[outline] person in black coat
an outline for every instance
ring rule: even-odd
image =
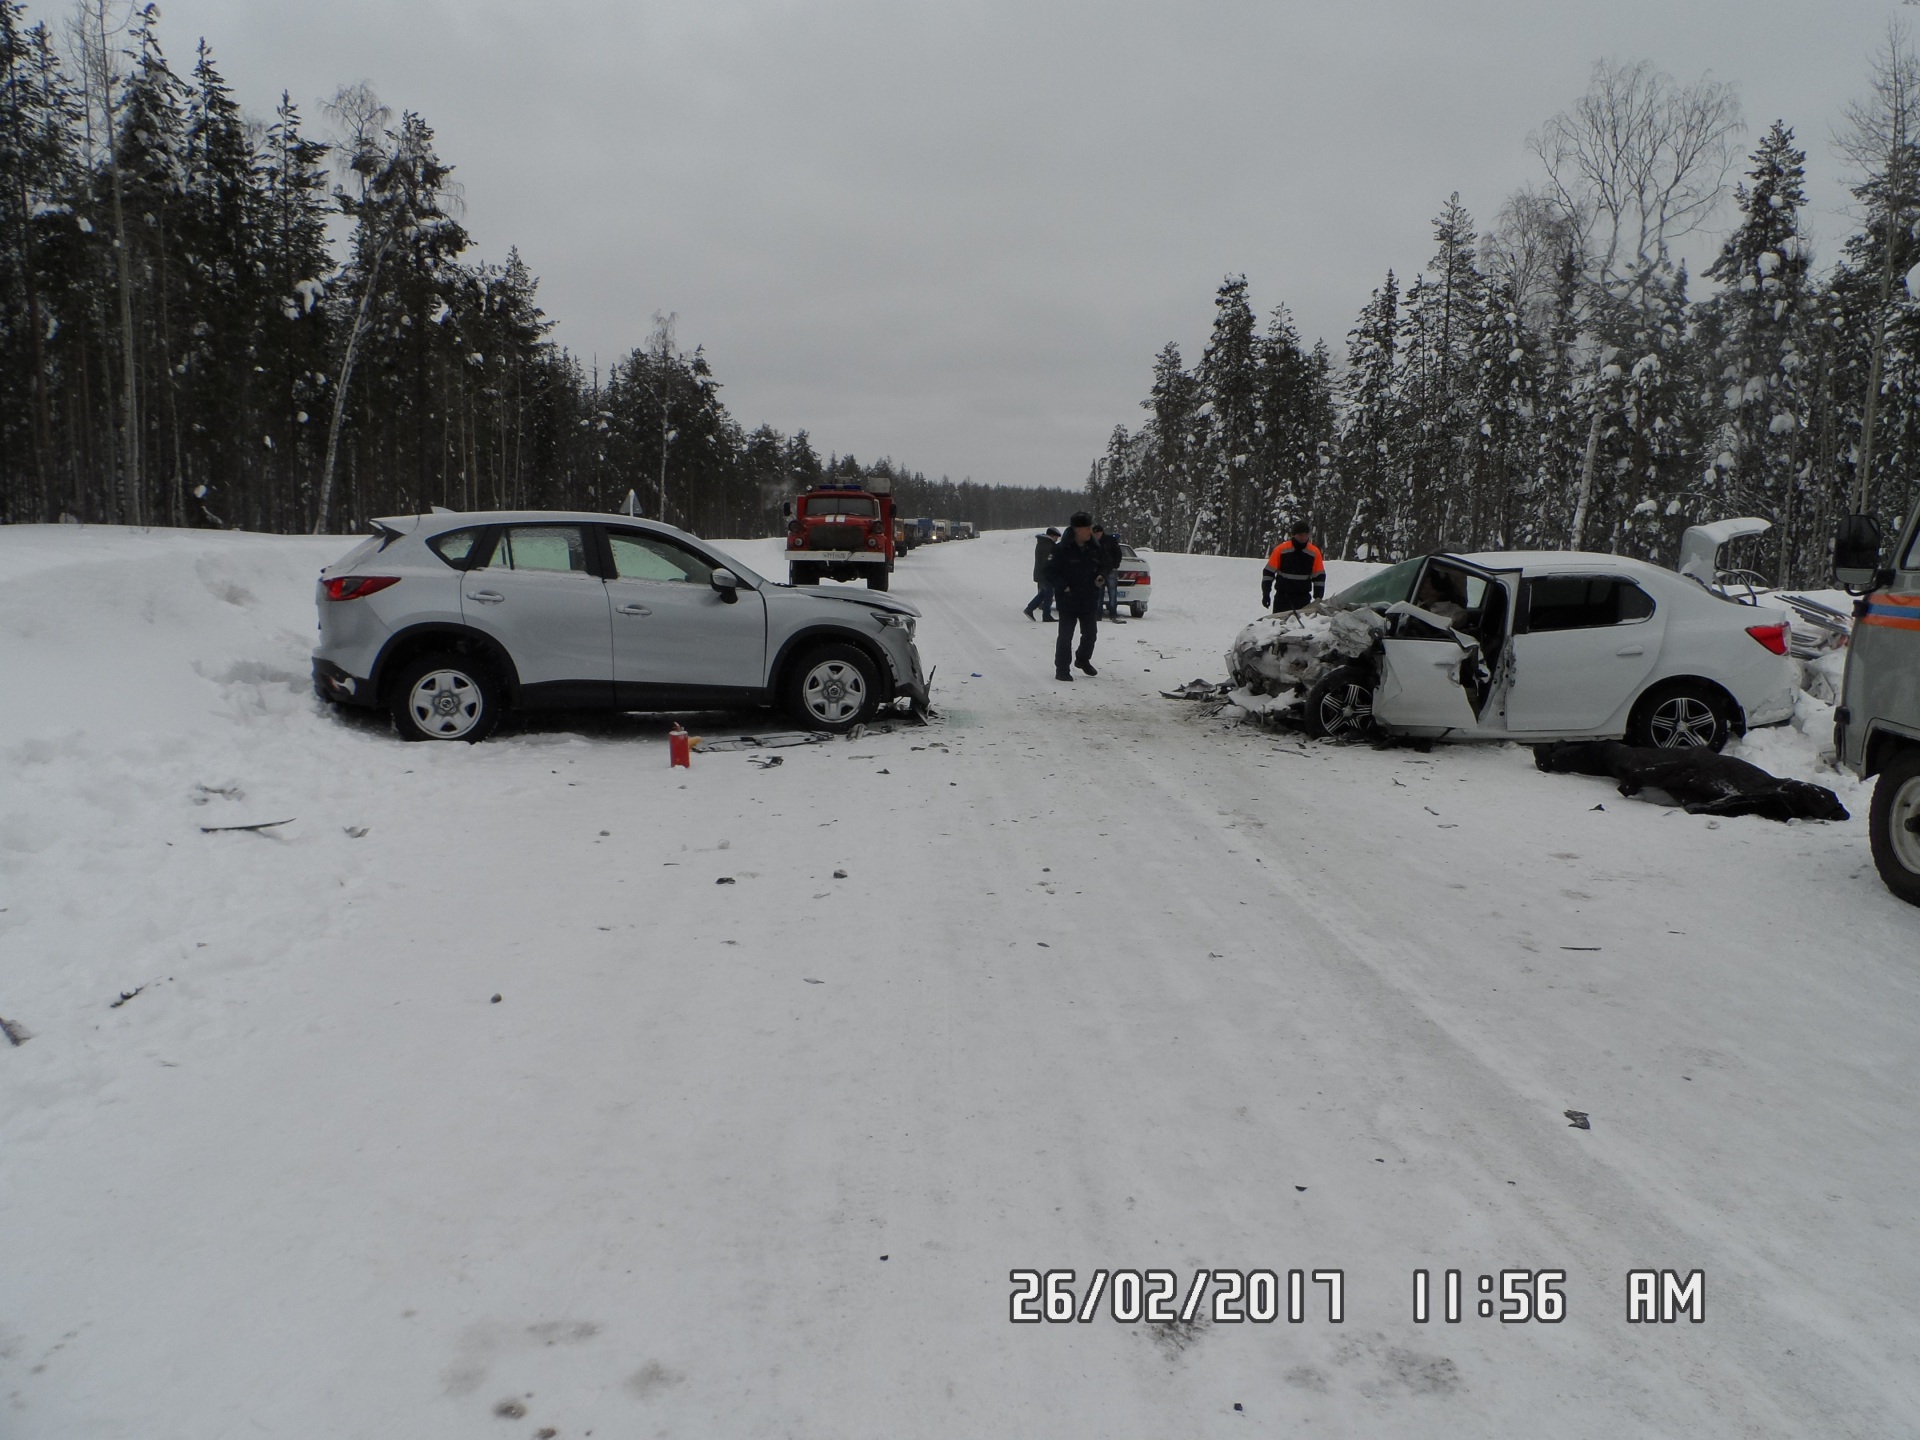
[[[1056,644],[1056,680],[1071,681],[1070,661],[1090,677],[1098,673],[1091,663],[1106,571],[1106,556],[1092,534],[1091,516],[1078,511],[1070,518],[1068,533],[1055,547],[1047,565],[1047,575],[1054,588],[1059,627]],[[1076,626],[1079,632],[1078,650],[1073,647]]]
[[[1038,593],[1023,609],[1030,619],[1044,618],[1049,623],[1054,622],[1053,604],[1054,594],[1047,572],[1053,550],[1060,540],[1060,531],[1054,527],[1048,527],[1044,534],[1036,535],[1033,571],[1033,578],[1038,587]],[[1037,608],[1042,616],[1034,615]]]
[[[1106,565],[1106,577],[1104,582],[1105,606],[1108,619],[1120,624],[1118,613],[1118,599],[1119,591],[1118,572],[1123,556],[1122,546],[1117,534],[1106,531],[1100,524],[1092,527],[1092,536],[1101,549]]]

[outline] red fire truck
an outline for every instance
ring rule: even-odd
[[[824,579],[847,580],[864,579],[870,589],[887,591],[896,553],[890,480],[873,476],[862,482],[817,485],[783,506],[788,518],[787,550],[791,585],[814,585]]]

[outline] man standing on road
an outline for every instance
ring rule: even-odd
[[[1108,533],[1101,525],[1095,524],[1091,532],[1096,543],[1100,546],[1106,569],[1104,587],[1107,618],[1115,623],[1123,623],[1118,617],[1119,567],[1123,556],[1118,534]]]
[[[1324,558],[1319,548],[1311,543],[1309,527],[1304,519],[1294,522],[1289,538],[1276,546],[1270,554],[1262,577],[1262,604],[1277,613],[1295,611],[1324,598],[1325,582]]]
[[[1038,587],[1038,594],[1023,608],[1030,620],[1043,618],[1051,624],[1055,619],[1053,612],[1054,591],[1046,573],[1052,553],[1060,538],[1060,530],[1049,526],[1043,534],[1035,536],[1033,578]],[[1035,615],[1036,608],[1042,613],[1039,617]]]
[[[1056,680],[1072,682],[1069,660],[1090,677],[1099,673],[1090,662],[1096,639],[1106,561],[1101,547],[1093,537],[1091,515],[1078,511],[1070,518],[1068,534],[1056,545],[1048,562],[1047,577],[1054,587],[1059,618],[1056,648]],[[1080,632],[1077,653],[1073,645],[1076,624]]]

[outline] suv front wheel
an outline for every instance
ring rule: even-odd
[[[458,654],[441,653],[424,656],[406,665],[397,678],[392,692],[391,710],[398,733],[406,740],[482,741],[494,730],[500,715],[500,689],[488,668]]]
[[[1907,746],[1895,753],[1880,771],[1871,803],[1869,833],[1872,854],[1884,883],[1897,897],[1920,906],[1920,748]]]
[[[879,686],[874,664],[864,652],[848,644],[826,644],[805,653],[790,667],[784,689],[786,708],[803,724],[813,729],[836,733],[848,731],[872,715],[879,701]]]

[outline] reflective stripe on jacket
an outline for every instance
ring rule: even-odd
[[[1299,581],[1319,580],[1324,582],[1325,567],[1323,554],[1318,547],[1310,542],[1304,548],[1296,548],[1290,539],[1281,542],[1271,552],[1265,568],[1268,575]]]

